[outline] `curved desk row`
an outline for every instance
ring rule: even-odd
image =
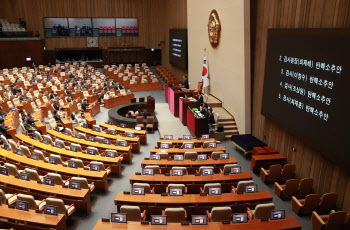
[[[40,175],[45,175],[50,172],[54,172],[60,174],[64,180],[73,177],[83,177],[87,179],[89,183],[94,182],[96,188],[108,192],[108,188],[107,171],[100,171],[100,172],[85,170],[82,168],[69,168],[62,165],[55,165],[47,163],[43,161],[38,161],[22,156],[15,154],[11,151],[7,151],[3,149],[0,149],[0,157],[6,162],[15,164],[18,168],[22,170],[28,167],[36,169]]]
[[[160,146],[160,143],[165,142],[169,142],[173,144],[174,145],[180,146],[185,142],[193,142],[196,147],[202,147],[203,143],[207,141],[214,142],[216,142],[215,138],[205,139],[197,139],[197,138],[189,140],[180,139],[166,140],[163,138],[159,138],[157,142],[157,146]]]
[[[138,130],[127,128],[122,128],[118,126],[112,125],[110,125],[106,123],[102,123],[98,125],[107,130],[108,128],[116,130],[117,132],[124,133],[128,131],[133,132],[136,134],[134,135],[140,138],[141,145],[142,144],[147,144],[147,131],[145,130]]]
[[[199,154],[206,154],[210,155],[212,152],[217,151],[221,151],[226,152],[226,149],[222,146],[218,146],[215,148],[194,148],[192,149],[176,148],[163,149],[157,148],[152,148],[150,152],[152,154],[154,154],[160,152],[166,152],[170,155],[179,154],[183,154],[186,152],[196,152]]]
[[[72,158],[75,158],[83,160],[84,164],[86,165],[90,163],[92,161],[97,161],[102,162],[105,166],[106,167],[111,167],[112,173],[117,174],[119,177],[121,174],[121,160],[123,160],[119,157],[111,158],[99,155],[93,155],[85,154],[81,152],[73,152],[62,148],[62,149],[49,145],[43,143],[37,140],[34,140],[29,137],[24,135],[25,134],[17,134],[16,136],[20,142],[24,144],[33,150],[36,149],[42,150],[44,154],[47,153],[51,153],[56,154],[61,156],[62,160],[68,160]],[[46,154],[47,158],[50,154]]]

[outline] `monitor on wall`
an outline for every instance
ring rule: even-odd
[[[350,50],[349,42],[350,36],[350,30],[338,29],[269,29],[268,35],[264,83],[261,114],[279,125],[293,135],[303,141],[327,159],[340,166],[348,168],[350,161],[350,154],[348,150],[348,131],[350,127],[348,120],[348,99],[347,94],[350,82],[350,66],[348,62]]]
[[[188,66],[188,48],[187,33],[187,29],[170,29],[169,32],[169,60],[170,64],[171,64],[185,70],[187,70]]]

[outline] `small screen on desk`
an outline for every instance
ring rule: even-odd
[[[31,159],[36,160],[38,160],[39,155],[35,153],[32,153],[31,155]]]
[[[116,135],[116,130],[109,130],[109,134],[112,135]]]
[[[270,216],[270,220],[276,220],[285,219],[285,210],[279,210],[277,211],[271,211]]]
[[[209,134],[203,134],[202,137],[203,141],[205,139],[209,139],[209,137],[210,139]]]
[[[94,171],[99,172],[100,170],[100,166],[96,164],[90,164],[90,171]]]
[[[49,159],[49,163],[52,164],[57,165],[57,158],[50,156]]]
[[[114,158],[116,157],[116,155],[115,151],[106,150],[105,155],[107,156],[105,157]]]
[[[43,184],[45,185],[54,186],[54,178],[46,177],[44,177],[43,180]]]
[[[212,168],[208,169],[210,168],[206,169],[203,169],[202,172],[202,176],[209,176],[213,175],[213,169]]]
[[[208,148],[216,148],[217,147],[217,143],[215,142],[211,142],[209,143],[208,144]]]
[[[145,193],[144,188],[133,187],[132,190],[132,195],[144,195]]]
[[[125,141],[119,141],[119,145],[123,147],[127,147],[127,142]]]
[[[172,169],[172,176],[183,176],[183,170],[179,169]]]
[[[160,155],[158,154],[152,154],[151,156],[151,160],[160,160]]]
[[[111,213],[111,222],[114,223],[127,223],[127,214],[125,213]]]
[[[169,149],[169,144],[167,143],[161,143],[160,145],[160,149]]]
[[[58,207],[56,206],[48,205],[44,205],[44,214],[48,215],[52,215],[57,216],[58,211],[57,213],[57,211]]]
[[[184,159],[184,155],[179,154],[175,154],[177,155],[174,155],[174,161],[183,161]]]
[[[184,149],[193,149],[194,147],[193,143],[188,143],[184,144]]]
[[[173,135],[164,135],[164,139],[167,140],[173,140]]]
[[[247,185],[245,188],[245,193],[256,193],[257,191],[257,185]]]
[[[192,138],[192,136],[190,135],[183,135],[183,139],[186,140],[191,140]]]
[[[71,168],[78,168],[77,162],[71,160],[69,161],[68,162],[68,167]]]
[[[232,222],[233,224],[238,223],[248,223],[248,218],[247,213],[235,213],[237,214],[233,214],[233,218]]]
[[[20,172],[20,179],[23,180],[29,181],[30,179],[30,174],[25,172]]]
[[[169,191],[169,196],[183,196],[183,192],[182,188],[170,188]]]
[[[16,209],[19,210],[24,211],[28,211],[28,202],[24,201],[17,200],[16,203]]]
[[[194,225],[207,225],[207,216],[205,215],[192,215],[191,218],[192,219],[191,224]]]
[[[120,123],[120,127],[122,128],[126,128],[126,124],[124,123]]]
[[[135,133],[131,132],[125,132],[126,136],[126,137],[133,138],[135,137]]]
[[[241,172],[241,167],[239,166],[235,166],[231,168],[230,173],[233,174],[240,174]]]
[[[80,190],[81,188],[81,182],[77,181],[69,181],[69,188],[71,189]]]
[[[94,142],[95,142],[95,138],[93,136],[89,136],[89,141]]]
[[[77,147],[72,145],[70,147],[70,151],[77,152]]]
[[[198,162],[199,161],[203,160],[207,160],[207,155],[205,154],[198,154],[197,157]]]
[[[151,225],[167,225],[167,217],[162,215],[151,215]]]
[[[111,144],[111,140],[109,139],[104,139],[103,141],[103,145],[104,144],[110,145]]]
[[[229,158],[229,154],[227,153],[221,153],[220,156],[221,161],[223,159],[228,159]]]
[[[94,127],[94,131],[96,132],[100,132],[100,127]]]
[[[145,175],[150,175],[150,176],[154,175],[154,169],[152,168],[142,168],[142,174]]]
[[[208,195],[211,196],[217,195],[221,195],[221,188],[217,187],[218,188],[209,188],[208,191]]]
[[[59,148],[63,148],[62,147],[61,143],[56,141],[55,143],[55,147]]]

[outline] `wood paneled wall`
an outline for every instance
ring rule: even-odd
[[[13,23],[18,23],[18,19],[24,17],[27,23],[27,30],[32,31],[38,31],[43,37],[43,17],[114,17],[139,18],[139,37],[99,37],[99,47],[106,49],[109,47],[118,47],[124,44],[129,44],[132,46],[150,48],[161,48],[162,50],[162,63],[168,66],[174,74],[180,78],[184,74],[188,72],[169,65],[168,46],[169,28],[187,28],[187,0],[58,0],[29,0],[0,0],[0,18],[6,18]],[[62,38],[46,38],[46,49],[51,50],[58,48],[78,48],[87,47],[86,38],[73,38],[66,37]],[[164,47],[157,47],[162,40],[166,41]]]
[[[42,17],[114,17],[139,18],[139,37],[99,37],[99,47],[105,48],[110,47],[117,47],[123,44],[129,44],[132,46],[141,46],[147,48],[156,48],[158,43],[164,38],[164,12],[165,2],[162,0],[58,0],[29,0],[1,0],[0,14],[0,18],[8,18],[10,22],[17,23],[20,17],[24,17],[27,23],[27,29],[30,31],[39,31],[42,37],[44,35]],[[86,47],[86,38],[70,38],[50,38],[46,39],[46,48],[50,50],[57,48],[69,48]]]
[[[321,194],[328,192],[336,192],[338,195],[338,207],[347,211],[350,207],[350,174],[345,170],[340,168],[324,159],[321,154],[315,151],[301,140],[297,137],[290,134],[286,131],[270,120],[261,115],[261,110],[267,41],[267,28],[350,28],[350,15],[349,0],[251,0],[251,6],[256,14],[251,16],[257,21],[251,23],[255,26],[254,45],[252,51],[254,56],[253,71],[253,110],[252,133],[257,137],[287,156],[289,162],[297,165],[297,169],[296,173],[298,178],[303,178],[310,177],[314,179],[314,191]],[[291,149],[296,147],[296,153]]]
[[[169,64],[169,29],[182,29],[187,28],[187,0],[165,0],[165,7],[164,14],[165,12],[164,38],[165,44],[163,45],[162,62],[166,64],[170,71],[180,80],[182,80],[182,76],[188,74],[188,70],[184,70],[176,67]],[[195,88],[198,86],[191,86],[192,88],[195,87]]]

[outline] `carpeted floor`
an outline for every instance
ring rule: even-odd
[[[116,212],[116,207],[114,204],[114,199],[119,192],[125,191],[129,191],[131,187],[129,180],[130,176],[135,172],[141,172],[141,162],[144,157],[149,157],[150,149],[155,146],[160,134],[156,131],[152,134],[148,133],[148,145],[141,145],[141,153],[137,154],[133,153],[133,160],[132,164],[122,164],[122,176],[118,178],[115,177],[109,178],[109,192],[105,194],[101,192],[94,191],[91,196],[92,206],[92,213],[88,216],[82,213],[76,213],[67,220],[67,229],[72,229],[85,230],[92,229],[98,220],[99,219],[105,217],[110,217],[111,212]],[[283,201],[274,194],[273,188],[273,184],[269,185],[265,185],[260,179],[259,175],[256,175],[250,171],[250,159],[246,159],[243,155],[236,150],[233,144],[228,141],[221,143],[226,149],[230,156],[236,158],[243,171],[248,171],[253,175],[253,179],[257,184],[259,190],[267,190],[273,195],[273,201],[277,210],[286,209],[286,215],[294,215],[302,225],[304,230],[311,230],[311,217],[300,217],[294,214],[291,208],[291,202],[287,201]],[[135,97],[146,97],[150,95],[155,96],[157,117],[161,128],[162,135],[167,134],[174,134],[174,139],[183,135],[181,134],[189,133],[188,129],[182,125],[178,118],[175,118],[170,112],[164,96],[164,90],[160,91],[140,92],[135,93]],[[98,124],[108,121],[108,109],[101,107],[101,111],[95,118]]]

